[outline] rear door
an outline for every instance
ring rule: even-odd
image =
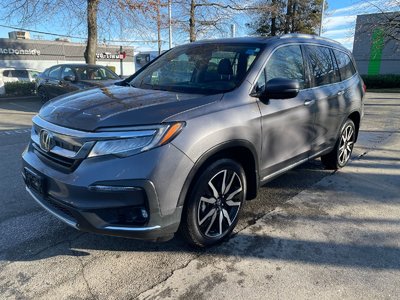
[[[327,47],[314,45],[304,45],[306,57],[311,78],[311,98],[315,103],[315,119],[314,124],[315,138],[312,144],[312,154],[315,154],[331,146],[336,142],[338,129],[341,123],[340,108],[342,104],[341,101],[343,97],[343,88],[337,68],[335,59],[331,49]]]
[[[340,114],[342,114],[343,118],[347,118],[350,113],[354,110],[359,110],[359,103],[358,99],[362,98],[362,84],[359,76],[355,76],[357,73],[351,58],[348,54],[342,51],[334,49],[333,53],[336,59],[338,67],[338,74],[340,74],[342,89],[343,87],[343,94],[340,100],[344,105],[340,105]]]
[[[275,78],[280,78],[295,79],[299,81],[301,86],[301,90],[295,98],[289,99],[270,99],[267,103],[258,101],[259,108],[261,113],[262,137],[263,137],[262,146],[261,178],[265,180],[272,174],[285,168],[308,157],[314,137],[313,127],[314,111],[313,105],[309,105],[307,101],[309,97],[307,88],[309,84],[306,73],[302,50],[299,45],[286,45],[274,51],[269,59],[263,72],[258,80],[256,88],[259,90],[268,85],[268,81]]]

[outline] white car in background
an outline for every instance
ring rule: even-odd
[[[35,81],[37,76],[40,72],[38,70],[23,68],[0,68],[0,95],[5,94],[5,83],[11,82],[22,81],[29,82],[33,82]]]

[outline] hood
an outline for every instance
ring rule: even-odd
[[[111,85],[117,82],[119,82],[123,80],[121,79],[110,79],[106,80],[80,80],[76,83],[80,84],[79,83],[87,87],[102,87]]]
[[[222,98],[222,94],[208,96],[196,94],[188,94],[172,92],[152,90],[137,89],[137,88],[113,85],[108,87],[96,88],[69,94],[53,99],[42,107],[39,113],[41,118],[51,123],[70,128],[86,131],[94,131],[99,128],[104,127],[135,126],[142,125],[159,124],[169,117],[193,108],[214,102]]]

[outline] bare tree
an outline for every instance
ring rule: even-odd
[[[359,3],[356,10],[357,14],[370,14],[367,22],[362,25],[362,28],[357,29],[363,32],[372,32],[376,29],[379,29],[382,33],[387,41],[392,40],[400,41],[400,0],[366,0]]]
[[[198,36],[206,33],[221,32],[228,32],[230,24],[235,22],[233,18],[235,14],[256,9],[253,4],[254,1],[247,1],[244,5],[237,0],[224,0],[220,1],[202,0],[175,0],[175,6],[179,11],[177,20],[175,20],[182,30],[189,33],[189,41],[193,42],[197,40]]]
[[[95,64],[96,60],[97,40],[97,15],[99,0],[87,0],[87,25],[88,29],[87,30],[88,34],[87,45],[84,53],[85,61],[90,64]]]
[[[84,55],[86,62],[92,64],[96,62],[96,54],[99,31],[105,36],[118,28],[122,37],[124,29],[134,24],[137,19],[136,13],[138,9],[144,10],[143,6],[148,1],[140,0],[88,0],[84,1],[80,0],[12,0],[8,2],[0,4],[2,9],[5,21],[13,25],[17,24],[22,26],[26,26],[30,24],[50,24],[61,20],[67,33],[72,32],[76,35],[78,33],[87,35],[87,44]],[[86,19],[86,26],[83,26],[85,22]]]
[[[265,9],[258,9],[252,22],[248,24],[248,27],[252,29],[254,33],[268,36],[272,36],[289,33],[304,33],[313,34],[319,26],[321,17],[322,0],[261,0],[257,3],[259,7]]]

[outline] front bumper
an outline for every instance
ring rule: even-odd
[[[67,206],[53,199],[49,200],[39,195],[28,187],[26,189],[33,199],[48,212],[66,224],[78,230],[95,233],[107,235],[131,238],[147,240],[154,240],[167,239],[173,236],[177,229],[176,223],[172,221],[172,224],[162,224],[164,223],[168,223],[159,218],[158,225],[148,226],[124,226],[107,224],[97,216],[95,211],[85,211]],[[175,220],[179,218],[181,213],[180,207],[176,212],[176,216],[169,219],[175,219]]]
[[[39,191],[32,187],[23,175],[29,193],[42,207],[65,223],[79,230],[101,234],[141,239],[160,240],[170,238],[178,230],[182,208],[176,205],[186,176],[180,176],[189,172],[193,163],[181,152],[172,145],[168,145],[126,158],[105,157],[83,160],[76,170],[70,173],[66,173],[52,168],[36,155],[31,144],[23,154],[23,171],[26,169],[43,179],[45,188]],[[132,189],[125,191],[113,191],[101,189],[95,187],[128,187]]]

